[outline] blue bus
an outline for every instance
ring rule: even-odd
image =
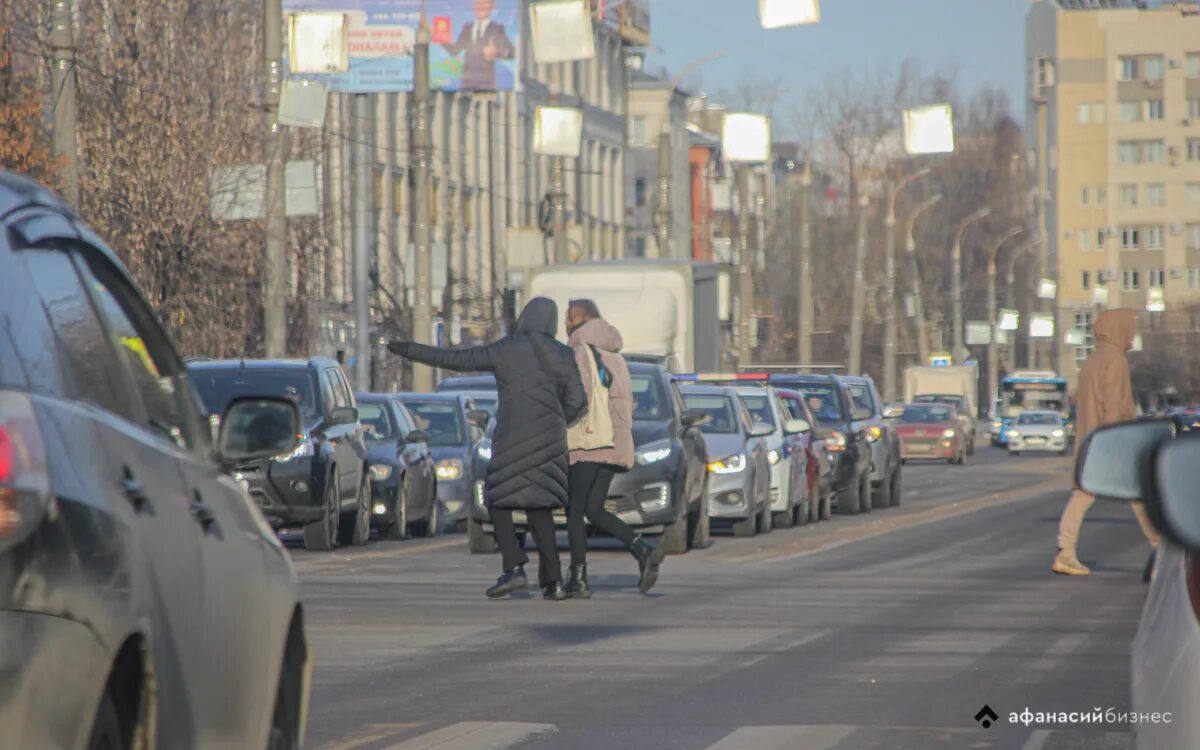
[[[1007,430],[1014,419],[1024,411],[1039,410],[1057,411],[1066,419],[1070,419],[1070,405],[1067,391],[1068,387],[1067,379],[1051,371],[1015,371],[1000,381],[999,392],[995,398],[990,429],[992,444],[996,446],[1007,445]]]

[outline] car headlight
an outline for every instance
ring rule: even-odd
[[[944,438],[953,438],[956,434],[955,430],[949,428],[944,430],[942,434]]]
[[[991,425],[992,429],[998,432],[1002,427],[1002,420],[992,420]]]
[[[1064,430],[1060,429],[1056,429],[1051,433],[1052,437],[1060,438],[1065,436]]]
[[[274,460],[281,463],[285,463],[296,458],[305,457],[311,457],[314,453],[314,443],[306,436],[301,435],[297,445],[291,452],[274,457]]]
[[[479,444],[477,448],[477,453],[478,457],[484,460],[491,460],[493,454],[492,441],[489,439],[484,439]]]
[[[827,449],[831,452],[840,452],[846,450],[847,444],[845,435],[841,432],[836,430],[831,430],[826,439],[826,443]]]
[[[779,450],[773,449],[769,451],[768,456],[769,463],[773,466],[778,464],[782,460],[783,456]]]
[[[741,472],[746,469],[746,455],[743,453],[739,453],[721,460],[709,463],[707,467],[709,472],[716,474],[733,474]]]
[[[650,443],[638,450],[635,457],[637,464],[642,465],[648,465],[660,462],[667,459],[671,456],[672,448],[671,444],[669,440],[661,440]]]
[[[393,474],[393,467],[385,464],[374,464],[370,466],[370,473],[372,481],[385,481]]]
[[[1019,437],[1020,433],[1016,430],[1008,430],[1006,434],[1007,434],[1008,437]]]
[[[459,479],[463,473],[463,464],[461,460],[452,458],[442,460],[437,463],[435,471],[437,479],[447,481],[451,481]]]
[[[866,430],[866,437],[869,442],[874,442],[878,440],[882,437],[882,428],[875,425],[870,425]]]

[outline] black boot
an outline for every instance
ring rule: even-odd
[[[575,565],[570,566],[570,579],[566,586],[566,592],[570,598],[589,599],[592,595],[587,578],[587,568],[586,563],[577,566]]]
[[[513,592],[528,587],[528,581],[522,564],[514,568],[506,571],[498,579],[496,584],[486,590],[487,597],[494,599],[504,598]]]
[[[1150,556],[1145,566],[1142,579],[1144,583],[1150,583],[1151,582],[1156,562],[1157,550],[1154,550]]]
[[[640,571],[639,592],[648,593],[657,581],[660,563],[664,560],[665,553],[651,542],[639,535],[634,540],[629,550],[638,561]]]
[[[553,581],[542,586],[543,596],[544,599],[554,601],[562,601],[568,599],[568,594],[560,581]]]

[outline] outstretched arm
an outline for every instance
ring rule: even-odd
[[[455,56],[462,52],[466,47],[469,41],[468,30],[471,25],[467,25],[462,28],[456,41],[452,44],[442,44],[444,49],[450,56]]]
[[[428,346],[412,342],[394,341],[389,344],[389,350],[398,355],[418,363],[459,372],[494,371],[495,365],[495,351],[499,342],[481,346],[457,349],[450,349]]]

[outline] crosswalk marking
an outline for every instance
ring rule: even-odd
[[[553,724],[502,722],[461,722],[388,747],[383,750],[505,750],[535,735],[557,732]]]
[[[832,750],[854,731],[854,727],[846,726],[746,726],[738,729],[711,746],[706,750],[795,750],[800,747],[806,750]]]

